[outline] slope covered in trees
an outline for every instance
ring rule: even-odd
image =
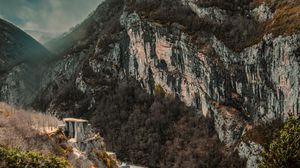
[[[102,79],[99,75],[97,79],[90,82],[103,84],[97,89],[96,98],[97,105],[91,109],[88,104],[91,97],[83,94],[76,88],[72,86],[57,95],[56,109],[60,111],[68,110],[73,113],[66,113],[60,114],[66,117],[71,116],[81,117],[90,119],[92,123],[105,139],[108,149],[115,151],[120,159],[127,162],[144,165],[151,167],[189,167],[193,168],[202,167],[243,167],[245,162],[238,157],[237,153],[227,154],[223,153],[224,146],[219,140],[214,128],[214,124],[212,120],[197,114],[194,109],[188,107],[174,96],[166,95],[163,90],[159,89],[152,95],[143,90],[137,81],[130,79],[119,84],[113,80],[109,81]],[[73,106],[71,102],[77,102],[78,106]],[[89,73],[90,77],[94,75]]]

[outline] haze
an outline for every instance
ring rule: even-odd
[[[67,31],[71,28],[83,21],[91,12],[95,10],[102,0],[0,0],[0,17],[11,22],[19,27],[32,36],[37,40],[43,43],[54,37]]]

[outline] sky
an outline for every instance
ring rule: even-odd
[[[0,0],[0,17],[16,25],[32,36],[39,41],[43,43],[53,37],[68,31],[72,27],[82,22],[91,12],[95,10],[102,0]]]

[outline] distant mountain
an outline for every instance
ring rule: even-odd
[[[94,17],[96,16],[95,13],[91,13],[89,17],[85,19],[82,23],[75,26],[69,30],[69,32],[64,33],[56,37],[55,37],[48,41],[44,44],[46,48],[50,50],[52,52],[58,54],[62,54],[72,48],[76,48],[74,46],[82,45],[81,42],[86,36],[89,31],[90,27],[95,23]],[[97,12],[99,12],[99,10],[94,11]]]
[[[50,60],[52,55],[47,49],[34,39],[23,31],[12,24],[4,20],[0,19],[0,100],[8,102],[14,104],[26,104],[34,98],[34,94],[39,86],[40,75],[45,68],[45,63]]]
[[[56,33],[46,32],[34,30],[23,30],[25,31],[30,35],[40,42],[43,43],[45,43],[49,41],[58,36],[58,34]]]
[[[1,69],[6,69],[3,67],[11,67],[18,64],[25,62],[30,63],[38,62],[45,59],[49,58],[50,54],[48,50],[38,42],[29,35],[27,34],[23,31],[12,24],[4,20],[0,19],[0,47],[1,53],[0,51]]]

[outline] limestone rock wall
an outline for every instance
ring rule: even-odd
[[[196,107],[205,115],[208,113],[213,101],[236,108],[247,117],[253,121],[270,120],[279,117],[285,118],[289,112],[296,114],[299,113],[299,57],[297,53],[299,49],[299,35],[297,34],[291,36],[274,38],[270,35],[265,36],[262,42],[251,47],[247,48],[240,53],[236,53],[227,48],[223,43],[212,36],[209,41],[217,56],[213,55],[208,52],[208,46],[196,47],[191,44],[184,32],[177,36],[173,34],[169,34],[166,29],[156,27],[149,23],[145,23],[140,20],[137,14],[128,14],[125,25],[129,39],[128,50],[128,67],[123,67],[128,71],[128,75],[133,76],[138,80],[143,82],[143,84],[150,92],[154,85],[161,85],[167,92],[177,94],[188,105],[192,105]],[[120,53],[117,43],[111,54],[119,60],[125,58],[120,58]]]

